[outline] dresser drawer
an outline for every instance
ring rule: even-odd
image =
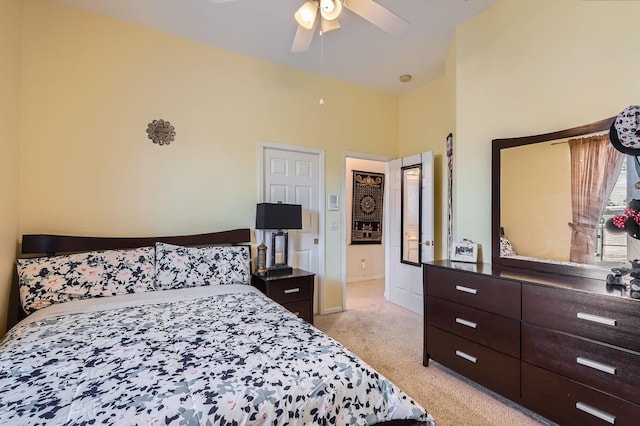
[[[299,317],[303,319],[312,324],[313,324],[313,317],[311,314],[312,306],[311,301],[297,301],[299,302],[294,302],[283,304],[284,307]]]
[[[455,302],[512,318],[520,319],[521,311],[521,302],[520,283],[467,272],[449,269],[429,267],[427,271],[427,289],[428,295],[435,296]]]
[[[429,296],[427,300],[427,322],[431,325],[491,348],[519,359],[520,353],[520,325],[519,321],[441,299]]]
[[[437,362],[463,375],[496,392],[516,401],[520,398],[519,386],[520,380],[520,361],[475,343],[436,328],[429,326],[427,330],[427,353]]]
[[[307,300],[312,299],[313,285],[313,277],[310,279],[300,279],[300,278],[288,280],[281,280],[276,283],[278,284],[271,283],[270,288],[268,292],[268,296],[278,303],[284,304],[296,301]]]
[[[636,403],[640,403],[640,394],[638,387],[640,383],[640,355],[617,349],[611,346],[601,344],[528,324],[522,324],[522,360],[542,367],[580,382]]]
[[[554,421],[567,426],[574,425],[578,426],[596,425],[637,426],[640,418],[640,406],[624,401],[544,370],[522,362],[522,404],[542,415]]]
[[[614,297],[600,296],[546,286],[524,285],[522,298],[523,302],[523,321],[607,343],[640,352],[640,301],[619,299]]]

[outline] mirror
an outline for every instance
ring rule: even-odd
[[[421,224],[421,165],[401,167],[401,262],[421,267],[421,253],[420,246]]]
[[[603,277],[602,272],[638,257],[640,242],[624,233],[609,231],[605,225],[607,219],[623,212],[629,199],[640,197],[634,186],[640,179],[633,162],[634,157],[619,153],[609,142],[609,130],[615,116],[588,125],[546,134],[516,138],[494,140],[492,144],[492,264],[582,276]]]

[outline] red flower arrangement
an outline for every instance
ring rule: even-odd
[[[616,215],[612,218],[608,219],[605,224],[606,229],[612,232],[626,232],[634,238],[640,239],[640,200],[635,199],[630,201],[622,215]]]
[[[625,208],[623,215],[615,215],[612,219],[613,224],[617,227],[621,229],[625,229],[625,224],[628,218],[632,218],[636,224],[640,224],[640,212],[629,208]]]

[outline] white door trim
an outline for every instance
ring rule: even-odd
[[[342,222],[340,239],[341,243],[341,263],[342,311],[346,311],[346,295],[347,267],[346,262],[347,254],[346,227],[351,225],[347,222],[346,202],[345,197],[347,191],[346,187],[347,183],[347,158],[386,162],[385,171],[386,180],[388,179],[389,169],[388,162],[393,158],[386,156],[373,154],[353,152],[343,152],[342,169],[342,200],[341,204],[342,206],[341,222]],[[389,202],[384,202],[383,215],[383,233],[389,229],[389,223],[387,222],[389,217],[388,211],[389,207]],[[384,185],[384,200],[389,200],[388,185]],[[387,256],[385,251],[385,275],[386,271]]]
[[[288,151],[299,152],[318,156],[319,164],[318,170],[319,176],[319,187],[318,204],[319,214],[318,218],[319,228],[319,252],[317,281],[318,287],[318,306],[320,315],[325,314],[324,280],[325,274],[325,241],[326,237],[325,216],[325,150],[321,149],[295,145],[291,145],[264,141],[259,141],[258,146],[258,153],[257,157],[258,161],[258,202],[263,202],[263,181],[264,173],[263,166],[266,149],[274,149]]]

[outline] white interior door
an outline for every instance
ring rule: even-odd
[[[401,239],[402,235],[401,222],[401,167],[420,164],[422,168],[421,190],[422,194],[422,211],[420,241],[421,261],[434,260],[433,183],[434,177],[432,152],[426,152],[401,159],[393,160],[389,163],[389,195],[390,201],[388,213],[388,227],[389,231],[386,237],[386,254],[387,272],[385,278],[385,295],[389,301],[419,314],[423,314],[423,294],[422,271],[421,266],[406,264],[401,262]]]
[[[262,151],[262,172],[261,196],[263,202],[297,204],[302,205],[302,230],[289,230],[288,264],[293,267],[303,269],[316,274],[316,282],[314,294],[314,312],[318,313],[318,291],[320,267],[319,221],[322,201],[320,196],[321,174],[320,155],[316,153],[305,152],[283,147],[265,147]],[[269,232],[265,232],[265,245],[270,246],[271,237]],[[268,265],[270,260],[268,255]]]

